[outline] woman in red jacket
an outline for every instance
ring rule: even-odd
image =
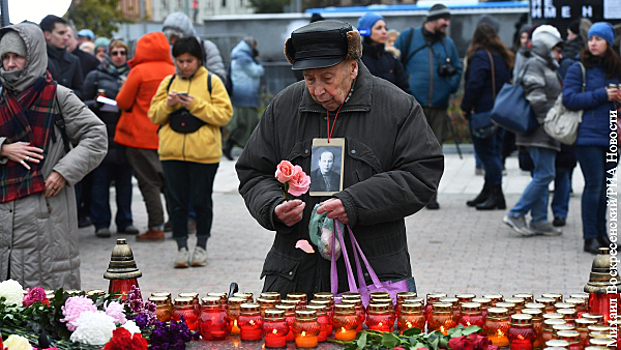
[[[164,212],[159,193],[166,193],[163,170],[157,152],[159,140],[157,133],[159,126],[151,123],[147,115],[152,98],[155,94],[159,85],[163,78],[174,73],[175,69],[170,53],[170,47],[168,41],[162,32],[151,32],[142,36],[138,41],[134,60],[128,62],[131,69],[126,81],[116,97],[118,107],[123,113],[117,125],[115,141],[128,147],[126,153],[128,160],[132,167],[144,199],[148,215],[148,231],[136,237],[138,241],[159,241],[164,240]]]

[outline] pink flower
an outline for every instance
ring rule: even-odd
[[[97,309],[92,300],[84,296],[75,296],[67,299],[65,303],[61,308],[62,312],[65,317],[59,321],[66,323],[66,326],[69,331],[75,331],[77,327],[77,321],[82,312],[87,311],[97,312]]]
[[[289,181],[289,187],[288,192],[292,195],[297,197],[307,192],[309,188],[310,184],[310,176],[306,175],[300,166],[294,166],[294,173],[293,177]]]
[[[31,290],[27,289],[28,294],[24,295],[23,302],[23,306],[27,307],[37,302],[43,303],[43,302],[47,300],[45,291],[42,288],[36,287]]]
[[[285,183],[289,181],[293,178],[296,173],[296,167],[294,167],[292,163],[286,160],[282,160],[278,165],[276,171],[275,176],[280,183]]]
[[[115,301],[111,302],[105,306],[105,313],[109,316],[113,317],[117,323],[124,324],[126,323],[126,319],[123,310],[124,312],[124,307],[119,303]]]

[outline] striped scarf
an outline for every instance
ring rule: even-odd
[[[26,169],[21,163],[10,161],[0,166],[0,204],[46,190],[42,170],[47,154],[49,141],[53,128],[57,111],[55,103],[57,84],[52,78],[49,71],[31,86],[16,94],[2,86],[0,92],[0,136],[6,137],[6,144],[22,141],[44,150],[43,154],[44,158],[39,164],[29,162],[30,170]]]

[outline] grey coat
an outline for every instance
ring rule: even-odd
[[[546,33],[542,33],[533,43],[532,55],[525,64],[525,71],[521,82],[525,90],[526,98],[530,103],[539,123],[535,129],[526,134],[516,134],[516,144],[520,146],[530,146],[547,148],[560,151],[560,143],[548,135],[543,128],[543,121],[548,111],[551,109],[562,90],[561,82],[557,72],[558,65],[551,55],[552,48],[562,41],[550,34]]]
[[[79,268],[80,264],[79,251],[77,243],[77,215],[74,185],[99,164],[107,152],[107,140],[105,126],[74,94],[71,90],[59,85],[57,89],[57,98],[62,116],[66,125],[66,133],[72,141],[77,142],[77,146],[66,153],[62,141],[62,136],[58,126],[54,128],[56,142],[51,140],[42,170],[45,180],[54,171],[63,176],[67,183],[56,196],[46,198],[43,192],[0,204],[0,281],[10,278],[19,282],[25,288],[41,287],[45,289],[56,289],[61,288],[80,289]],[[0,76],[0,80],[5,88],[20,91],[31,84],[46,71],[47,61],[44,36],[38,26],[28,23],[22,23],[0,29],[0,37],[10,30],[16,30],[26,43],[27,57],[26,67],[18,73],[15,81],[11,79],[12,75],[2,70]],[[0,147],[7,141],[5,135],[0,135]],[[7,157],[0,157],[0,167],[7,163]]]

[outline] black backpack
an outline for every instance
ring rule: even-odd
[[[227,65],[226,72],[226,80],[225,87],[229,97],[231,97],[233,93],[233,84],[231,76],[231,69],[232,61]]]

